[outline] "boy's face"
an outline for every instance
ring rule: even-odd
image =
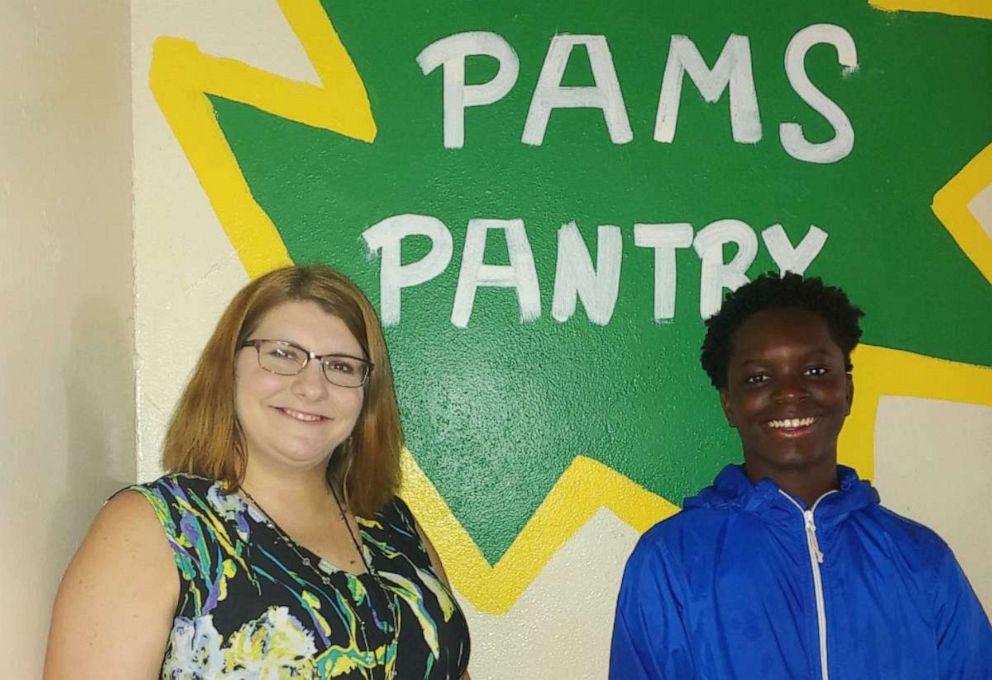
[[[853,396],[853,381],[846,371],[843,353],[831,337],[826,322],[814,313],[791,308],[772,308],[755,314],[735,331],[731,339],[727,387],[720,390],[721,404],[729,424],[739,431],[747,472],[752,479],[778,479],[778,473],[832,469],[836,462],[837,438],[851,407]]]

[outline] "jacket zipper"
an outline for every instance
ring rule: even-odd
[[[824,555],[820,550],[817,538],[814,517],[814,513],[819,503],[827,496],[837,491],[835,490],[829,491],[818,498],[810,509],[804,510],[800,504],[786,492],[778,490],[803,513],[806,540],[813,578],[817,617],[820,659],[821,680],[829,680],[827,652],[827,642],[826,615],[820,566],[824,560]]]

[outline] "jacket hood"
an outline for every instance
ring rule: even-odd
[[[739,510],[756,513],[772,519],[793,520],[800,510],[789,498],[793,499],[802,508],[806,507],[803,501],[783,492],[773,480],[765,479],[755,484],[746,475],[742,465],[728,465],[717,475],[712,485],[704,488],[696,496],[685,498],[684,510],[701,509]],[[869,482],[860,479],[853,468],[837,465],[839,489],[823,497],[816,507],[817,523],[826,518],[838,520],[855,510],[879,503],[879,495]]]

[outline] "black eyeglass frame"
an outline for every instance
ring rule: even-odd
[[[256,353],[260,368],[274,374],[287,376],[298,375],[303,372],[312,360],[318,360],[321,369],[321,373],[328,382],[336,386],[352,389],[365,387],[376,364],[366,359],[342,353],[331,353],[319,355],[291,341],[279,339],[256,338],[247,340],[241,344],[241,348],[252,347],[256,349]],[[261,344],[267,342],[289,347],[302,352],[306,358],[299,370],[295,373],[279,373],[263,366],[261,362]],[[329,377],[323,360],[329,358],[344,358],[358,361],[366,366],[361,384],[356,385],[342,385],[334,381]]]

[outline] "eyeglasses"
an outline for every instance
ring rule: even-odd
[[[374,365],[367,360],[343,354],[332,354],[318,355],[290,341],[266,339],[246,340],[241,347],[254,347],[257,351],[259,367],[275,374],[287,376],[298,375],[303,371],[311,360],[318,360],[325,378],[334,385],[350,388],[358,388],[366,383]]]

